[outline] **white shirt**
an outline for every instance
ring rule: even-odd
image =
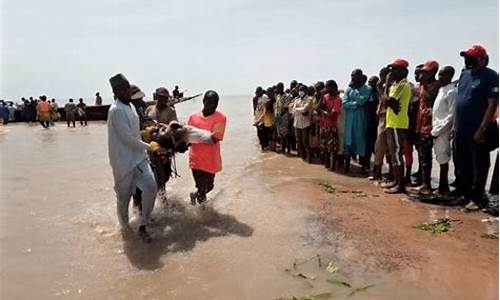
[[[148,158],[146,150],[148,148],[148,144],[142,141],[139,126],[139,119],[135,107],[130,104],[127,105],[120,101],[114,101],[109,110],[107,123],[108,129],[108,151],[110,164],[112,168],[115,182],[118,182],[131,172],[139,164]]]
[[[432,127],[433,127],[431,132],[432,136],[438,136],[447,131],[451,129],[453,125],[455,106],[455,102],[457,95],[457,89],[454,82],[440,88],[437,96],[435,101],[433,105],[432,120]]]

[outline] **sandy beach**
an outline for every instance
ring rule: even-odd
[[[254,128],[250,126],[250,97],[226,97],[221,100],[221,108],[228,116],[228,129],[222,146],[224,170],[216,179],[216,188],[209,196],[207,209],[189,206],[188,196],[194,185],[184,153],[176,157],[180,178],[171,179],[167,185],[168,202],[157,201],[153,215],[155,222],[152,231],[154,242],[148,246],[135,236],[122,239],[117,222],[112,176],[107,156],[105,122],[90,122],[88,127],[67,128],[62,122],[47,131],[36,125],[16,124],[0,127],[1,168],[0,225],[0,299],[273,299],[330,292],[337,299],[458,299],[498,299],[498,240],[482,238],[483,233],[498,233],[498,221],[482,222],[490,216],[482,213],[462,213],[459,208],[442,207],[414,202],[403,196],[388,196],[366,179],[329,172],[319,165],[309,165],[296,158],[274,153],[260,153]],[[435,234],[413,228],[417,223],[430,221],[440,217],[453,219],[449,233]],[[199,100],[178,105],[178,113],[181,120],[200,107]],[[336,189],[328,193],[321,184],[328,184]],[[321,263],[314,259],[305,263],[300,262],[319,255]]]

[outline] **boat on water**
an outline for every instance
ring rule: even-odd
[[[107,120],[108,111],[111,105],[109,103],[105,105],[98,105],[100,106],[92,105],[86,106],[85,111],[87,116],[87,120],[99,121],[103,121]],[[169,101],[169,105],[174,105],[194,99],[202,95],[203,94],[198,94],[192,96],[177,98],[173,98]],[[60,116],[60,121],[66,121],[66,114],[63,106],[57,109]],[[21,111],[15,111],[15,119],[8,122],[21,122],[22,120]],[[157,102],[153,100],[154,101],[145,101],[147,106],[153,105]]]
[[[107,120],[108,110],[109,112],[110,105],[101,105],[99,106],[86,106],[85,111],[87,116],[87,120]],[[61,115],[60,120],[66,120],[66,114],[64,108],[58,108],[58,113]]]
[[[107,120],[108,110],[109,112],[110,105],[90,106],[86,106],[86,110],[87,120]],[[179,98],[172,98],[169,103],[171,105],[175,105],[187,101],[194,99],[202,95],[201,93],[196,95]],[[60,120],[66,121],[65,109],[62,107],[57,109],[61,117]],[[146,101],[146,105],[153,105],[157,102],[153,101]]]

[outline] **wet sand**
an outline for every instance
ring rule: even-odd
[[[134,236],[122,238],[117,224],[112,178],[107,156],[105,122],[91,122],[87,128],[68,129],[62,122],[49,131],[19,123],[0,128],[1,166],[0,227],[0,299],[218,299],[275,299],[286,296],[331,292],[340,299],[498,299],[498,241],[481,238],[482,233],[498,230],[498,224],[480,222],[486,215],[479,213],[464,214],[455,208],[446,208],[399,200],[399,196],[387,196],[366,180],[328,172],[318,165],[308,165],[297,159],[271,153],[260,153],[255,144],[255,130],[251,127],[246,98],[230,98],[221,105],[230,118],[226,139],[223,144],[224,171],[216,177],[216,188],[210,195],[210,203],[205,210],[186,204],[193,185],[185,154],[176,156],[180,178],[171,179],[167,185],[168,203],[157,201],[154,213],[153,244],[147,246]],[[461,221],[452,223],[451,232],[435,235],[412,228],[417,223],[445,215]],[[344,280],[356,287],[375,285],[350,297],[351,289],[330,283],[326,279]],[[199,102],[180,104],[177,111],[182,120],[199,106]],[[300,265],[295,272],[291,267],[294,261],[318,255],[322,258],[321,268],[313,261]],[[322,182],[330,183],[340,191],[365,191],[367,196],[346,192],[326,193],[318,184]],[[339,268],[334,274],[324,270],[330,260]],[[315,279],[306,279],[293,275],[301,272]]]

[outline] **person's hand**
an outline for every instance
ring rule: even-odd
[[[480,144],[485,142],[485,136],[486,128],[484,127],[479,127],[477,131],[475,133],[473,137],[475,142]]]
[[[401,110],[400,103],[396,100],[393,98],[391,98],[386,101],[387,106],[393,110],[395,114],[399,114],[400,110]]]
[[[152,138],[151,140],[152,133],[156,130],[157,130],[156,126],[148,126],[150,127],[146,127],[141,133],[142,139],[147,143],[151,142]]]
[[[147,151],[154,153],[159,152],[162,148],[159,143],[153,141],[151,142],[150,142],[148,146]]]

